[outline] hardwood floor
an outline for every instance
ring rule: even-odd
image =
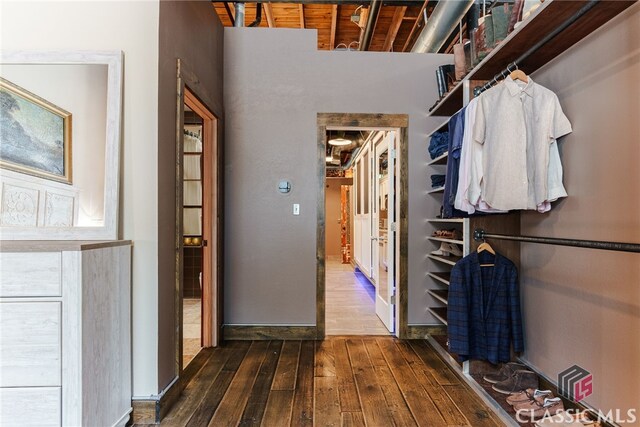
[[[340,258],[334,257],[327,257],[326,262],[325,331],[326,335],[391,335],[375,312],[375,289],[362,273],[355,273],[352,264],[342,264]]]
[[[323,341],[230,341],[218,348],[202,350],[206,355],[199,371],[187,386],[179,400],[162,422],[161,426],[313,426],[468,426],[479,427],[503,425],[480,400],[446,365],[425,340],[401,341],[391,337],[330,337]]]

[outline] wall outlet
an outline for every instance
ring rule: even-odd
[[[300,215],[300,204],[293,204],[293,215]]]

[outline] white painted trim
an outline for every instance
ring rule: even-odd
[[[133,395],[132,400],[137,401],[160,401],[165,394],[170,390],[173,385],[179,381],[179,376],[175,376],[173,380],[158,394],[157,395],[141,396],[134,396]]]
[[[0,51],[0,64],[102,64],[108,66],[107,89],[107,112],[105,158],[104,225],[99,227],[54,227],[48,228],[26,227],[0,227],[1,240],[113,240],[118,238],[119,188],[120,167],[121,121],[123,95],[123,52],[119,51]]]
[[[122,416],[122,417],[111,426],[113,427],[124,427],[127,423],[133,410],[133,408],[129,408]]]

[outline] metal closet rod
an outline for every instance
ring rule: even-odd
[[[512,71],[517,68],[519,64],[526,60],[530,56],[574,23],[600,2],[600,0],[590,0],[573,15],[556,28],[550,33],[508,65],[503,71],[497,74],[488,82],[482,86],[474,88],[474,95],[476,96],[488,89],[498,82],[499,77],[505,78]]]
[[[640,253],[640,244],[631,243],[585,240],[558,238],[539,237],[527,236],[517,236],[487,233],[482,229],[475,229],[473,234],[476,241],[482,241],[486,239],[491,239],[515,241],[544,244],[585,248],[605,250],[628,252]]]

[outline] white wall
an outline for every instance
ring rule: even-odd
[[[106,131],[107,83],[107,65],[42,65],[6,64],[0,66],[0,76],[72,114],[72,135],[71,139],[72,161],[72,186],[79,190],[78,226],[104,226],[104,174]]]
[[[157,143],[158,41],[159,1],[144,1],[69,2],[61,1],[38,2],[8,1],[0,2],[0,37],[2,49],[59,50],[122,50],[124,54],[124,85],[121,219],[120,224],[123,238],[134,240],[133,259],[133,392],[135,396],[147,396],[157,394],[158,293],[157,288]]]
[[[428,103],[436,98],[435,67],[451,61],[451,55],[397,53],[317,51],[316,31],[248,28],[225,28],[224,60],[226,129],[225,154],[225,324],[314,325],[316,284],[317,116],[318,112],[385,113],[409,114],[409,324],[436,323],[425,309],[432,302],[425,289],[427,264],[425,254],[431,246],[426,238],[427,218],[434,211],[428,209],[427,130],[440,120],[427,118]],[[288,195],[279,194],[276,187],[281,178],[292,182],[292,192]],[[291,203],[301,203],[301,216],[291,216]]]

